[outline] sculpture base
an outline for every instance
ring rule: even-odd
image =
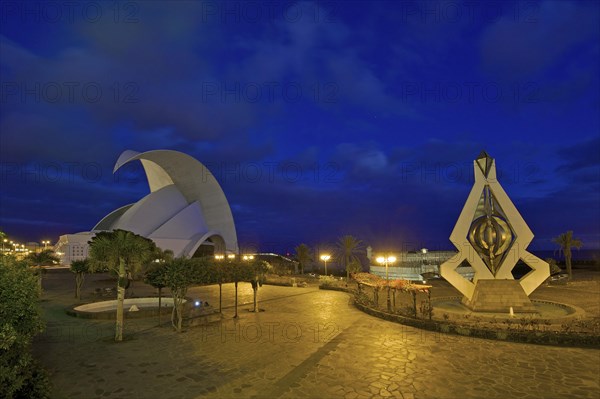
[[[489,279],[485,280],[478,280],[475,287],[473,297],[469,300],[463,296],[462,303],[474,312],[484,312],[509,313],[512,306],[514,313],[536,313],[536,309],[518,281],[516,280],[504,280]]]

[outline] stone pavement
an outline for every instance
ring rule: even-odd
[[[428,332],[371,317],[353,308],[346,293],[306,288],[266,286],[260,290],[260,313],[247,312],[249,305],[240,306],[240,319],[232,320],[233,308],[225,308],[223,322],[204,327],[195,327],[179,335],[166,325],[158,329],[154,319],[131,319],[125,324],[132,338],[119,344],[111,342],[113,323],[72,318],[64,315],[65,294],[49,290],[43,307],[50,320],[48,331],[36,342],[35,351],[51,372],[57,398],[227,398],[232,397],[283,398],[359,398],[382,397],[418,398],[598,398],[600,394],[600,350],[529,345],[486,340]],[[218,286],[191,289],[190,294],[214,305],[218,303]],[[239,301],[249,303],[253,297],[249,284],[241,284]],[[224,286],[224,305],[231,306],[233,287]]]

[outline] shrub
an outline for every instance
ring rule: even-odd
[[[0,398],[47,398],[49,390],[46,375],[39,365],[33,361],[31,353],[31,339],[44,329],[38,299],[38,283],[36,278],[24,262],[17,262],[13,257],[3,256],[0,259],[0,388]]]

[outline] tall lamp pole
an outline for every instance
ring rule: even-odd
[[[387,307],[388,311],[391,311],[390,284],[389,286],[389,275],[388,268],[389,264],[393,263],[396,261],[396,257],[392,256],[387,256],[389,257],[379,257],[375,260],[379,263],[385,265],[386,274],[387,292]]]
[[[320,259],[324,261],[325,269],[325,274],[327,277],[327,261],[332,257],[329,255],[325,254],[320,256]]]

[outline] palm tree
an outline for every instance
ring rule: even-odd
[[[581,240],[573,237],[573,231],[568,231],[552,239],[553,242],[559,245],[559,253],[564,253],[568,275],[568,279],[571,280],[572,278],[572,266],[571,261],[572,255],[571,248],[573,247],[579,250],[583,245]]]
[[[355,255],[362,250],[362,241],[361,241],[350,235],[346,235],[341,237],[338,241],[337,246],[337,250],[339,258],[343,259],[344,263],[344,268],[347,274],[347,282],[349,279],[350,272],[356,268],[352,265],[358,263],[359,263],[358,257]]]
[[[82,260],[76,260],[71,263],[70,268],[71,272],[75,273],[76,285],[76,292],[75,296],[79,301],[81,298],[81,290],[84,280],[85,273],[88,273],[90,268],[88,259],[84,259]]]
[[[118,275],[117,292],[117,310],[115,332],[115,341],[122,341],[123,337],[124,316],[123,311],[123,305],[128,272],[133,274],[156,253],[155,244],[150,240],[146,238],[129,231],[121,230],[115,230],[111,232],[100,232],[95,235],[90,242],[90,257],[92,268],[98,268],[107,267],[110,271],[114,272]]]
[[[42,265],[47,264],[52,264],[55,262],[59,262],[60,259],[56,256],[52,250],[45,250],[38,253],[30,253],[26,258],[27,262],[31,265],[36,267],[36,273],[38,277],[38,287],[40,295],[41,295],[43,291],[42,282],[43,274],[45,271],[42,267]]]
[[[297,259],[299,263],[301,275],[302,274],[304,273],[304,267],[307,266],[311,259],[311,250],[306,244],[302,243],[296,247],[295,250]]]

